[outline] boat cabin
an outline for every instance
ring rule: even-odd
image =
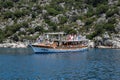
[[[79,36],[73,35],[75,36],[67,35],[63,32],[58,32],[54,33],[45,33],[44,36],[44,41],[43,42],[38,44],[39,45],[33,45],[38,47],[53,48],[63,48],[64,49],[69,48],[73,49],[71,48],[81,48],[87,46],[87,44],[88,40],[86,39],[78,39]]]

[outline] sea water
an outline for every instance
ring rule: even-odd
[[[30,49],[29,48],[25,49],[24,48],[20,49],[1,48],[0,48],[0,80],[120,80],[120,50],[114,49],[90,49],[87,51],[74,53],[70,53],[48,54],[34,54],[34,52]]]

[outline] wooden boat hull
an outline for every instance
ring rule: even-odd
[[[88,49],[87,47],[80,48],[72,49],[58,49],[54,48],[56,49],[52,48],[44,48],[30,45],[34,52],[37,53],[60,53],[71,52],[75,52],[84,51]]]

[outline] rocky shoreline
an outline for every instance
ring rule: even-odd
[[[27,48],[27,44],[21,42],[17,42],[15,43],[1,43],[0,46],[2,48]]]
[[[93,42],[87,45],[89,46],[87,47],[92,48],[100,48],[113,49],[120,49],[120,43],[112,45],[113,46],[109,46],[105,45],[107,46],[103,45],[94,45],[97,43],[93,43]]]
[[[114,34],[110,36],[108,33],[105,33],[102,37],[100,36],[95,37],[93,40],[88,40],[87,38],[88,42],[87,44],[89,48],[107,48],[116,49],[120,49],[120,35],[119,34],[117,35]],[[0,43],[0,47],[7,48],[27,48],[28,44],[33,43],[35,43],[35,41],[31,41],[27,40],[29,41],[19,42],[21,41],[16,42],[12,40],[8,40],[4,41],[4,43]]]
[[[108,49],[120,49],[120,47],[118,48],[117,48],[110,46],[97,46],[97,48],[101,48]]]
[[[89,41],[88,43],[88,47],[91,48],[103,48],[116,49],[120,49],[120,42],[117,42],[115,43],[114,44],[115,41],[112,42],[114,43],[112,46],[105,45],[101,45],[99,44],[98,46],[98,43],[93,42],[95,41]],[[11,43],[0,43],[0,48],[27,48],[28,47],[28,43],[18,42],[13,42]],[[109,42],[109,44],[110,44],[110,43]]]

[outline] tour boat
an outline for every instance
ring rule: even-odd
[[[29,45],[33,50],[35,53],[58,53],[71,52],[75,52],[84,51],[88,49],[87,44],[87,39],[79,39],[81,40],[75,39],[63,39],[63,37],[64,33],[62,32],[58,32],[56,33],[46,33],[44,36],[46,35],[48,37],[44,37],[44,41],[40,42],[41,43],[31,44]],[[54,37],[52,36],[49,35],[55,35],[53,36],[55,37],[57,38],[52,38]]]

